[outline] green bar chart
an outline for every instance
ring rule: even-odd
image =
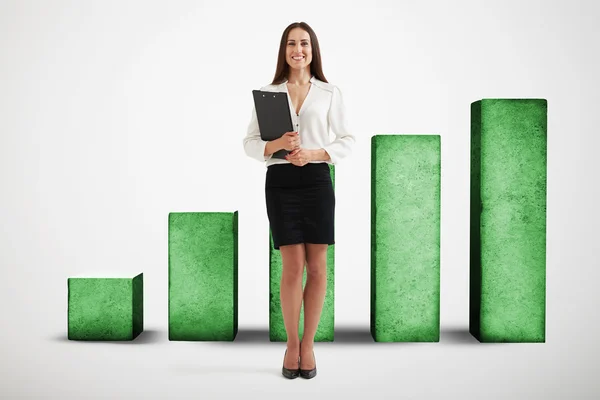
[[[271,231],[269,228],[269,265],[270,263],[269,284],[269,333],[270,341],[277,342],[286,341],[287,337],[281,309],[280,292],[280,285],[283,267],[280,250],[275,250]],[[317,342],[328,342],[334,340],[334,303],[335,293],[334,286],[335,268],[335,245],[329,245],[327,252],[327,292],[323,306],[321,318],[314,339]],[[304,307],[302,306],[300,314],[299,327],[299,333],[301,339],[304,327]],[[335,188],[335,165],[329,165],[333,187]],[[304,269],[303,276],[303,288],[305,284],[307,276],[306,269]]]
[[[439,135],[374,135],[371,142],[371,335],[376,342],[426,342],[439,341],[440,319],[440,224],[441,178],[441,140]]]
[[[484,99],[471,104],[471,158],[470,253],[470,307],[469,330],[480,342],[545,342],[546,254],[546,190],[547,168],[547,101],[542,99]]]
[[[469,239],[464,248],[469,247],[469,332],[481,342],[545,342],[546,308],[547,101],[542,99],[484,99],[471,103]],[[440,338],[441,214],[441,136],[434,134],[380,134],[371,136],[370,195],[370,243],[363,244],[370,252],[370,282],[363,282],[370,290],[370,333],[375,342],[438,342]],[[200,212],[172,212],[168,214],[168,336],[170,341],[234,341],[238,330],[238,212]],[[69,277],[67,281],[68,301],[68,340],[133,340],[144,330],[143,273]],[[281,252],[274,248],[272,233],[269,228],[269,337],[271,342],[286,342],[287,338],[281,307],[280,290],[283,269]],[[318,342],[334,342],[335,308],[335,244],[327,247],[327,288],[321,316],[314,340]],[[299,321],[299,337],[304,335],[304,308],[302,304]],[[335,165],[329,164],[331,180],[335,191]],[[302,287],[306,285],[307,271],[303,268]]]
[[[169,213],[169,341],[233,341],[238,331],[238,211],[234,212],[205,212]]]

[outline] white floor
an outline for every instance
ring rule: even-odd
[[[374,343],[366,327],[337,327],[335,343],[316,343],[317,377],[311,380],[298,379],[290,381],[280,376],[285,344],[269,342],[267,329],[241,328],[235,342],[169,342],[166,330],[149,327],[134,342],[70,342],[61,331],[36,340],[26,339],[41,332],[28,332],[17,338],[22,343],[3,343],[2,398],[58,398],[138,399],[222,398],[293,399],[320,398],[333,399],[340,395],[349,398],[392,398],[431,399],[448,398],[473,399],[590,399],[599,397],[597,355],[580,341],[569,342],[555,337],[543,344],[480,344],[463,328],[442,328],[440,343]]]

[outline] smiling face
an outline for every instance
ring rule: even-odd
[[[304,69],[308,67],[312,60],[312,46],[309,33],[300,28],[294,28],[289,32],[287,40],[286,51],[286,61],[291,68],[298,69]]]

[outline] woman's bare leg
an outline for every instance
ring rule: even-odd
[[[304,244],[293,244],[280,246],[283,267],[280,291],[281,306],[287,337],[287,352],[283,366],[289,369],[294,369],[298,368],[298,360],[300,348],[300,342],[298,333],[299,329],[299,320],[302,302],[302,281],[305,262],[305,249]]]
[[[303,298],[304,300],[304,332],[301,347],[301,369],[311,369],[315,367],[315,362],[313,356],[314,339],[320,319],[326,294],[327,284],[327,244],[317,244],[305,243],[307,268],[307,281],[304,290]]]

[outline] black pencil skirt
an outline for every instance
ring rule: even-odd
[[[290,164],[278,164],[270,165],[267,169],[265,187],[267,212],[275,249],[279,250],[280,245],[305,243],[326,244],[334,244],[334,221],[335,197],[328,163],[309,163],[301,167]]]

